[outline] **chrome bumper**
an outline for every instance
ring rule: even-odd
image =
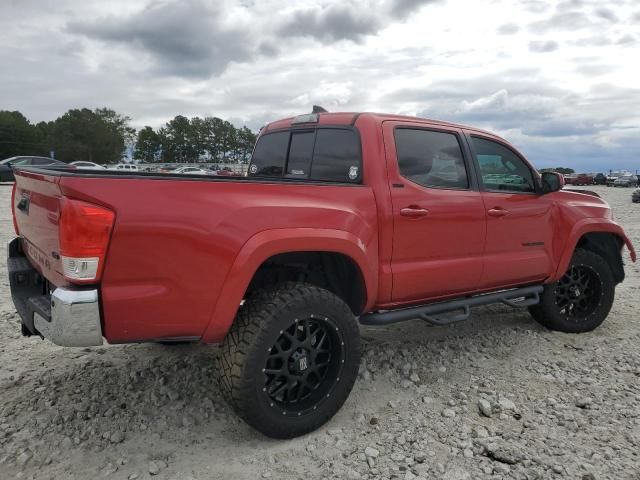
[[[34,326],[42,336],[61,346],[77,346],[81,347],[102,345],[102,339],[98,294],[98,290],[69,290],[57,287],[51,295],[51,312],[50,319],[45,318],[37,312],[34,312]]]
[[[103,343],[100,317],[98,289],[80,290],[57,288],[50,294],[46,291],[47,282],[31,264],[22,251],[20,239],[16,238],[8,243],[7,251],[8,255],[7,263],[12,297],[15,307],[22,319],[23,331],[25,335],[38,334],[61,346],[76,346],[81,347],[101,345]]]

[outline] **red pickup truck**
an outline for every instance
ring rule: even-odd
[[[570,185],[594,185],[594,175],[585,173],[581,173],[579,174],[569,175],[565,176],[565,184]]]
[[[359,324],[382,325],[418,318],[435,325],[466,320],[472,306],[501,302],[511,306],[527,306],[535,319],[550,328],[568,332],[591,331],[606,318],[613,303],[615,286],[625,278],[621,251],[625,244],[635,262],[635,252],[623,229],[613,221],[609,206],[597,196],[563,190],[559,173],[538,174],[519,152],[499,136],[477,129],[434,120],[367,113],[313,113],[271,123],[261,130],[246,177],[179,176],[175,174],[17,167],[12,205],[17,236],[8,246],[11,292],[26,335],[39,335],[64,346],[88,346],[108,343],[195,341],[220,344],[220,389],[239,415],[258,430],[277,439],[301,435],[322,425],[343,405],[357,377],[360,358]]]

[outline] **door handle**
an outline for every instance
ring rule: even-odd
[[[496,207],[491,209],[487,212],[489,216],[497,217],[501,217],[509,214],[509,211],[505,209],[498,207]]]
[[[411,206],[400,209],[400,215],[411,218],[418,218],[423,217],[429,214],[429,210],[420,207],[414,206]]]

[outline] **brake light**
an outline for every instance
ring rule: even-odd
[[[11,202],[12,217],[14,229],[16,235],[19,235],[19,229],[17,223],[15,211],[16,206],[15,203],[15,197],[17,188],[17,184],[15,182],[12,187]]]
[[[82,201],[62,198],[59,225],[60,252],[64,277],[71,281],[79,283],[96,281],[100,278],[114,221],[115,215],[111,210]]]

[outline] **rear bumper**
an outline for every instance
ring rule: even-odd
[[[38,334],[61,346],[94,346],[103,344],[102,335],[98,289],[78,289],[56,288],[51,292],[48,283],[32,265],[23,252],[20,239],[16,238],[7,244],[7,264],[12,298],[17,311],[22,321],[22,330],[25,335]]]

